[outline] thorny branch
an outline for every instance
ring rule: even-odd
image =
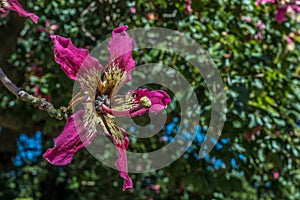
[[[44,99],[40,98],[38,98],[30,94],[21,88],[17,87],[6,75],[0,66],[0,81],[12,94],[16,96],[17,99],[26,102],[28,102],[39,108],[39,109],[44,111],[48,113],[50,117],[51,117],[55,118],[59,120],[66,119],[69,117],[70,113],[69,109],[65,107],[61,107],[58,109],[55,108],[52,103],[49,102]]]

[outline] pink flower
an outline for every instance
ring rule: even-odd
[[[248,16],[241,16],[241,20],[244,21],[248,22],[248,23],[252,22],[252,18]]]
[[[38,31],[42,32],[46,32],[48,34],[53,34],[55,30],[57,30],[59,28],[58,24],[52,24],[51,25],[50,20],[47,19],[45,23],[45,27],[40,27],[39,26]]]
[[[34,89],[34,96],[38,97],[39,96],[41,92],[40,93],[40,88],[37,86],[35,86]]]
[[[294,44],[293,37],[296,35],[294,33],[290,33],[290,34],[286,36],[287,48],[289,51],[293,51],[296,47],[295,42]]]
[[[55,61],[58,63],[69,78],[78,82],[81,90],[72,101],[72,106],[76,106],[80,102],[85,109],[76,112],[68,118],[67,122],[63,131],[58,137],[54,139],[55,146],[47,151],[43,157],[52,164],[57,165],[65,165],[70,163],[75,153],[80,149],[90,144],[98,133],[97,126],[102,130],[103,134],[111,139],[116,147],[118,158],[115,164],[122,178],[124,179],[123,190],[132,188],[132,181],[128,174],[126,150],[129,144],[129,140],[125,131],[116,124],[114,117],[125,115],[134,116],[141,115],[147,111],[154,112],[161,112],[171,101],[169,95],[163,91],[159,90],[150,91],[147,89],[141,89],[130,91],[124,95],[118,95],[115,99],[115,92],[124,84],[131,79],[131,72],[134,70],[135,62],[132,57],[132,51],[134,47],[134,40],[128,36],[126,32],[127,26],[122,26],[113,30],[108,48],[110,55],[107,66],[103,69],[98,60],[88,55],[88,50],[76,48],[69,39],[56,35],[51,36],[54,43],[54,51]],[[103,70],[103,75],[100,74]]]
[[[279,177],[279,173],[278,172],[274,172],[273,177],[275,178],[273,179],[278,179]]]
[[[253,39],[254,37],[254,40],[259,41],[261,41],[263,37],[261,32],[260,31],[255,34],[257,35],[254,35]]]
[[[261,5],[262,3],[266,3],[270,2],[271,3],[275,3],[275,0],[257,0],[256,3],[256,5]]]
[[[133,14],[137,13],[136,12],[136,8],[134,7],[130,7],[130,12]]]
[[[299,3],[300,3],[298,0],[298,5],[296,0],[292,1],[290,3],[286,2],[285,3],[283,2],[278,4],[277,8],[277,12],[275,16],[275,18],[278,23],[282,23],[282,22],[286,21],[286,14],[289,10],[294,11],[300,13],[300,7]]]
[[[275,18],[278,23],[282,23],[282,22],[286,21],[286,14],[289,10],[294,11],[299,13],[300,11],[300,9],[299,0],[291,0],[289,1],[285,0],[281,1],[269,0],[257,0],[256,3],[256,5],[261,5],[262,3],[266,3],[271,2],[269,3],[276,4],[277,6],[277,11],[275,15]]]
[[[251,132],[249,132],[243,136],[249,141],[254,140],[255,140],[255,136],[258,134],[261,129],[261,128],[258,124],[255,129],[256,130],[254,130]]]
[[[276,16],[275,14],[275,18],[278,23],[281,23],[285,21],[286,20],[286,16],[285,16],[287,9],[285,8],[279,8],[277,11]]]
[[[266,25],[261,21],[263,20],[258,20],[257,25],[257,27],[261,30],[265,29],[266,27]]]
[[[186,13],[188,13],[188,14],[192,12],[192,6],[191,8],[192,2],[192,0],[187,0],[186,3]]]
[[[38,18],[35,14],[25,11],[20,3],[16,0],[0,0],[0,11],[5,13],[6,12],[9,10],[15,11],[20,15],[18,16],[26,17],[30,17],[33,22],[36,23],[38,22]]]
[[[160,193],[160,185],[156,184],[152,184],[151,183],[150,188],[156,192],[157,194]]]
[[[147,13],[146,18],[149,20],[156,20],[156,17],[154,13]]]

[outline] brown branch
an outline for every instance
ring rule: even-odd
[[[96,2],[94,1],[90,3],[87,8],[86,8],[82,11],[80,15],[81,19],[83,19],[83,18],[86,14],[94,12],[96,9],[97,11]],[[85,36],[90,38],[91,40],[96,41],[96,39],[92,34],[92,33],[88,31],[86,27],[84,22],[82,21],[80,21],[82,31],[84,32]]]
[[[55,118],[59,120],[66,119],[68,118],[70,114],[69,110],[65,107],[61,107],[58,109],[55,108],[52,103],[49,102],[44,99],[35,97],[36,96],[31,95],[24,90],[20,88],[19,88],[8,78],[0,66],[0,81],[12,94],[16,96],[17,99],[26,102],[28,102],[39,108],[39,109],[44,111],[48,113],[50,117],[51,117]]]

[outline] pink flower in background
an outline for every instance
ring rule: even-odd
[[[295,50],[296,46],[293,39],[295,36],[295,34],[294,33],[290,33],[290,34],[286,36],[287,48],[290,52],[291,51]]]
[[[256,22],[256,27],[258,28],[257,32],[253,37],[253,39],[257,41],[261,41],[263,38],[262,29],[263,31],[266,27],[266,25],[261,21],[263,20],[258,20],[257,24]]]
[[[152,184],[151,183],[150,188],[156,192],[157,194],[160,193],[160,185],[156,184]]]
[[[300,1],[298,1],[298,4],[296,0],[294,0],[289,3],[285,2],[287,3],[279,3],[277,8],[277,12],[275,16],[276,20],[278,23],[282,23],[282,22],[286,21],[286,13],[289,11],[293,11],[299,13],[300,13]]]
[[[255,140],[256,135],[258,134],[261,129],[261,128],[258,124],[255,129],[251,132],[248,132],[248,133],[244,135],[245,139],[249,140],[247,141]]]
[[[192,6],[191,8],[192,2],[192,0],[187,0],[186,3],[186,13],[188,13],[188,14],[192,12]]]
[[[16,0],[0,0],[0,11],[5,13],[6,12],[9,10],[15,11],[20,15],[18,16],[26,17],[30,17],[33,22],[36,23],[38,22],[38,18],[35,14],[25,11],[20,3]]]
[[[133,14],[137,13],[136,12],[136,8],[134,7],[130,7],[130,12]]]
[[[282,22],[286,21],[286,13],[290,11],[299,13],[300,11],[300,1],[298,0],[276,0],[278,1],[272,0],[257,0],[256,3],[256,5],[260,5],[263,3],[269,3],[276,4],[277,8],[277,11],[275,15],[275,18],[278,23],[282,23]]]
[[[266,30],[266,25],[264,24],[262,20],[259,19],[255,25],[256,29],[256,33],[254,33],[249,30],[247,30],[247,34],[249,35],[251,39],[258,41],[261,41],[263,39],[263,35],[262,32],[265,28]],[[241,16],[241,20],[247,22],[247,23],[251,23],[252,22],[252,18],[248,16]]]
[[[115,92],[127,82],[131,80],[131,73],[135,67],[135,62],[132,57],[132,51],[134,47],[134,40],[128,36],[126,32],[127,26],[122,26],[113,30],[108,49],[110,56],[107,64],[104,69],[100,64],[98,60],[90,56],[87,49],[79,49],[75,47],[70,39],[55,35],[50,36],[54,43],[54,53],[55,61],[58,63],[69,78],[78,82],[81,90],[84,94],[78,93],[75,99],[72,99],[72,106],[80,103],[86,109],[77,111],[72,115],[68,119],[64,129],[60,135],[54,139],[55,146],[47,151],[43,156],[50,163],[56,165],[65,165],[71,162],[74,155],[78,150],[90,144],[98,133],[97,126],[102,130],[104,135],[109,137],[116,147],[118,158],[115,164],[122,178],[124,179],[123,190],[132,188],[132,181],[128,174],[126,150],[129,144],[129,140],[125,131],[116,124],[115,117],[125,115],[132,116],[141,115],[148,111],[156,113],[162,111],[171,101],[169,95],[165,92],[161,90],[157,90],[151,91],[147,89],[139,89],[131,91],[124,95],[119,95],[114,99]],[[111,108],[113,99],[117,101],[113,104],[113,109]],[[104,71],[102,76],[100,71]]]
[[[55,30],[57,30],[59,28],[58,24],[52,24],[51,25],[50,20],[47,19],[45,22],[45,27],[40,27],[39,26],[38,31],[47,33],[48,34],[53,34]]]
[[[273,177],[275,178],[273,179],[278,179],[280,175],[279,174],[278,172],[274,172]]]
[[[39,95],[40,97],[41,92],[39,87],[37,86],[35,86],[34,89],[34,96],[38,97]]]
[[[290,35],[288,35],[287,38],[288,39],[286,39],[288,44],[293,43],[293,41]]]
[[[252,18],[248,16],[241,16],[241,20],[244,21],[248,22],[248,23],[252,22]]]
[[[266,3],[270,2],[271,3],[275,3],[275,0],[257,0],[256,3],[256,5],[261,5],[262,3]]]
[[[157,18],[154,13],[147,13],[146,18],[149,20],[156,20]]]
[[[261,30],[263,30],[267,27],[266,26],[262,21],[263,20],[258,20],[257,25],[256,23],[257,27]]]
[[[261,41],[263,37],[261,32],[260,31],[258,32],[254,35],[253,39],[257,41]]]

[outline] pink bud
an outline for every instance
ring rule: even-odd
[[[136,13],[136,8],[135,7],[131,7],[130,10],[131,13],[134,14]]]

